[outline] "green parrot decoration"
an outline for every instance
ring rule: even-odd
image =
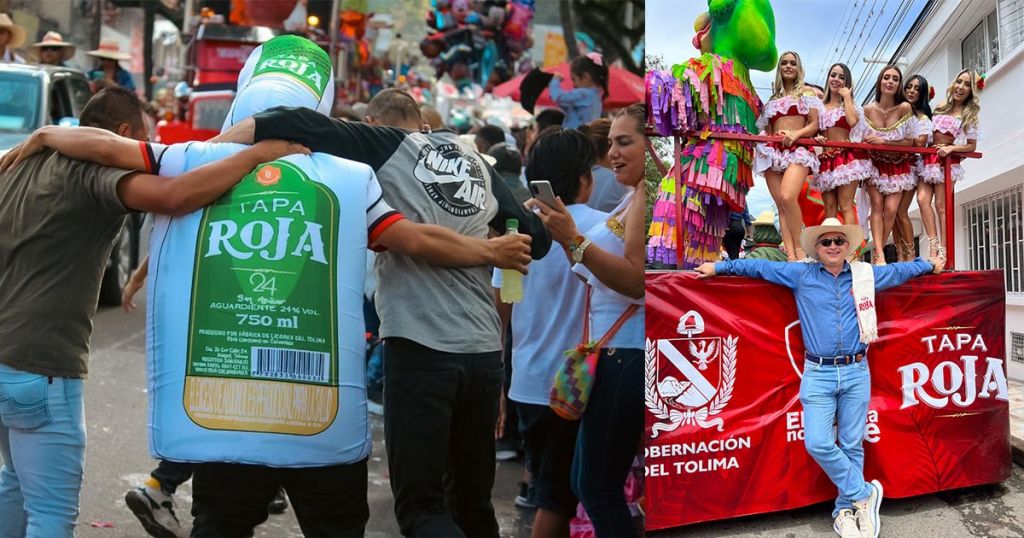
[[[774,13],[769,0],[708,0],[709,11],[700,15],[695,22],[695,28],[697,35],[694,39],[694,45],[704,53],[710,52],[722,57],[732,59],[740,71],[741,78],[747,79],[747,70],[770,71],[775,68],[778,54],[775,43],[775,22]]]

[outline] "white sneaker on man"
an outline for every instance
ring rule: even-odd
[[[833,527],[836,533],[842,538],[861,538],[860,530],[857,525],[857,521],[851,509],[841,509],[839,513],[835,518]]]
[[[862,538],[878,538],[880,530],[879,510],[883,495],[883,489],[881,484],[877,480],[873,480],[868,483],[872,491],[867,499],[860,501],[856,501],[852,503],[855,509],[855,515],[860,531]]]
[[[148,534],[158,538],[178,538],[186,535],[174,511],[175,507],[173,497],[165,494],[158,489],[154,489],[147,486],[141,486],[126,492],[125,501],[128,507],[139,520]]]

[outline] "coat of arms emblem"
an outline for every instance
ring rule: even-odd
[[[656,438],[660,432],[671,432],[683,426],[724,430],[724,420],[716,416],[725,408],[732,396],[735,380],[738,337],[733,336],[721,337],[701,336],[705,329],[704,320],[697,311],[692,310],[680,317],[677,332],[686,338],[647,340],[645,368],[645,402],[648,409],[658,420],[652,427],[652,438]]]

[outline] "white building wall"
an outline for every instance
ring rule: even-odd
[[[977,149],[985,155],[982,159],[968,159],[964,164],[966,179],[955,186],[955,252],[957,269],[968,269],[967,246],[963,205],[982,197],[1024,184],[1024,45],[1013,51],[1004,51],[1000,60],[987,75],[985,88],[981,95],[981,109],[980,121],[982,136]],[[936,97],[931,102],[933,109],[940,104],[951,81],[961,70],[961,43],[986,16],[996,10],[996,0],[940,0],[938,7],[929,17],[904,54],[909,64],[904,71],[906,76],[922,74],[935,89]],[[1010,352],[1010,332],[1024,333],[1024,294],[1008,294],[1006,313],[1006,354]],[[1008,362],[1009,377],[1024,381],[1024,364]],[[917,221],[920,217],[914,206],[911,217]],[[915,230],[922,229],[919,222],[915,222]]]

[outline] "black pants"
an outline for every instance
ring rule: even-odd
[[[446,353],[428,348],[406,339],[386,338],[384,350],[385,376],[385,398],[384,411],[387,454],[396,515],[402,534],[406,536],[450,538],[464,537],[497,537],[499,529],[490,497],[495,475],[495,450],[494,433],[503,374],[500,352],[465,354]],[[446,496],[446,472],[450,483]]]
[[[151,472],[151,476],[160,482],[162,492],[167,495],[171,495],[175,494],[177,488],[192,477],[193,469],[193,464],[160,460],[157,467]]]
[[[580,422],[572,472],[573,489],[589,515],[598,538],[625,538],[637,535],[624,494],[624,485],[635,456],[641,445],[644,421],[644,353],[642,349],[619,348],[602,350],[593,387],[585,413]]]
[[[555,414],[549,406],[520,403],[516,402],[519,414],[519,424],[526,451],[527,467],[530,473],[536,493],[535,506],[568,517],[575,516],[578,500],[571,488],[570,479],[577,437],[579,422],[566,420]]]
[[[273,468],[261,466],[224,463],[204,463],[194,465],[192,514],[195,518],[191,538],[245,538],[253,536],[253,529],[268,518],[267,507],[281,486],[287,493],[305,537],[363,537],[369,516],[367,497],[367,459],[352,464],[304,468]]]

